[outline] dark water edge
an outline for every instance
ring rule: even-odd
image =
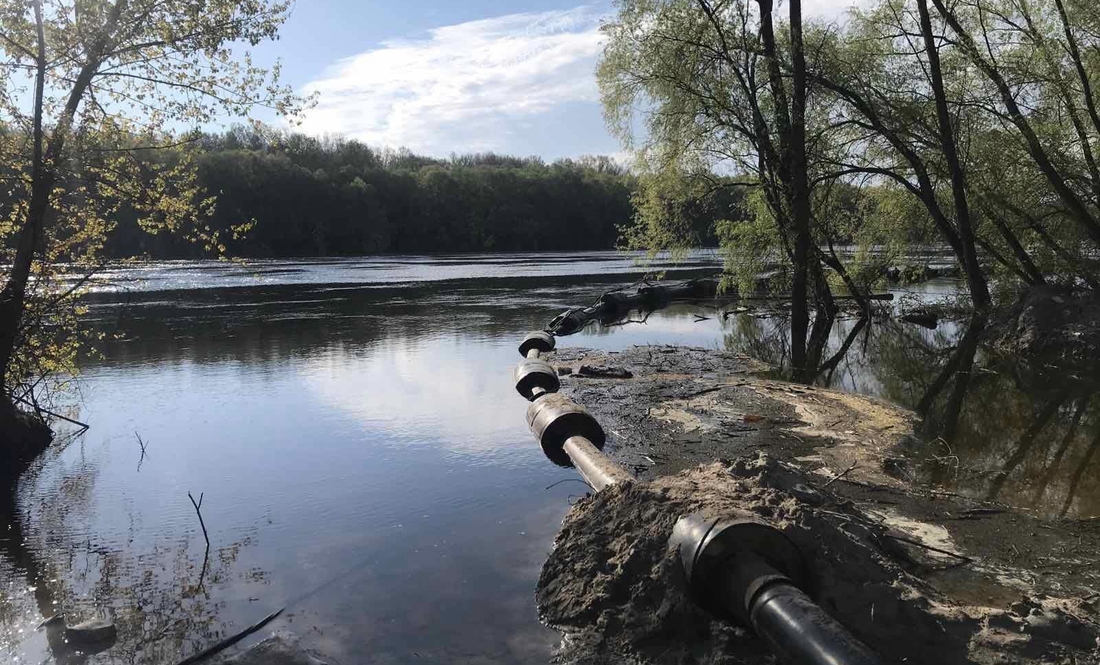
[[[570,501],[585,488],[571,481],[543,489],[572,475],[549,464],[529,436],[510,378],[518,338],[561,311],[636,280],[639,268],[630,259],[599,253],[574,255],[377,259],[252,267],[227,277],[238,266],[163,265],[135,282],[122,276],[90,298],[92,320],[107,336],[97,357],[87,359],[70,412],[94,425],[86,435],[48,452],[24,478],[0,539],[0,654],[15,662],[43,662],[51,652],[45,636],[30,629],[57,608],[83,615],[110,614],[120,624],[119,644],[81,663],[173,663],[286,604],[291,607],[273,628],[294,630],[308,644],[344,662],[546,662],[559,637],[538,623],[533,601],[534,581]],[[926,430],[902,470],[914,479],[1023,505],[1052,516],[1085,517],[1100,513],[1094,443],[1098,430],[1095,393],[1086,379],[1068,381],[1064,369],[1030,368],[979,348],[962,398],[949,382],[933,401]],[[967,324],[947,322],[934,331],[889,321],[873,326],[825,382],[916,407],[966,336]],[[610,349],[648,343],[734,349],[782,365],[785,333],[782,321],[754,312],[696,322],[697,306],[679,305],[651,315],[646,324],[587,330],[562,344]],[[920,301],[952,296],[959,284],[944,279],[897,292]],[[203,572],[203,542],[187,492],[205,492],[203,512],[213,545]],[[713,273],[717,260],[709,254],[672,278]],[[949,451],[940,444],[946,414],[959,413]],[[854,323],[846,319],[831,333],[834,349]],[[145,440],[149,454],[142,460],[136,435]]]

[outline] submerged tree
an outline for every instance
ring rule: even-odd
[[[236,58],[233,47],[274,39],[290,5],[286,2],[207,0],[34,0],[30,3],[8,2],[0,6],[0,100],[2,175],[8,190],[0,230],[8,272],[0,298],[0,386],[4,400],[32,401],[45,376],[70,370],[75,351],[72,317],[79,313],[74,299],[98,262],[105,235],[122,211],[136,215],[148,233],[177,232],[218,253],[224,240],[205,223],[214,203],[197,185],[188,147],[193,137],[179,130],[199,126],[223,115],[243,117],[260,105],[291,116],[303,103],[278,82],[279,66],[269,70],[255,66],[247,53]]]

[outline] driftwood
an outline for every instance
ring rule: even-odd
[[[587,307],[570,309],[554,318],[547,327],[547,331],[559,336],[569,335],[579,331],[595,320],[607,324],[614,323],[632,310],[652,310],[661,308],[676,300],[708,299],[716,297],[719,283],[718,278],[706,278],[668,285],[643,285],[633,292],[621,291],[606,292],[594,304]]]
[[[285,608],[281,608],[240,632],[208,648],[177,663],[177,665],[190,665],[206,659],[226,649],[259,630],[276,618],[283,612]]]
[[[575,334],[595,321],[607,326],[620,324],[625,316],[636,309],[647,313],[662,308],[675,301],[715,300],[718,296],[719,278],[712,277],[665,285],[644,284],[634,291],[626,290],[606,292],[590,306],[570,309],[558,315],[547,326],[547,331],[559,336]],[[752,295],[736,296],[731,294],[731,299],[742,300],[789,300],[789,295]],[[895,297],[890,293],[865,295],[865,300],[890,301]],[[856,296],[835,296],[834,301],[857,300]],[[697,321],[708,319],[696,314]]]

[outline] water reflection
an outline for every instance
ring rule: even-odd
[[[1096,452],[1100,444],[1100,422],[1095,398],[1100,387],[1094,377],[1077,375],[1072,368],[1029,363],[983,350],[978,342],[987,322],[978,317],[971,320],[952,351],[942,350],[939,355],[945,357],[916,407],[925,416],[922,436],[930,442],[920,469],[921,477],[933,482],[965,487],[969,493],[1030,507],[1050,516],[1092,516],[1100,509],[1100,498],[1095,483],[1082,481],[1096,473]]]
[[[913,409],[923,417],[911,480],[1033,509],[1050,517],[1087,517],[1100,514],[1100,399],[1100,386],[1095,377],[1078,375],[1074,368],[1032,363],[995,353],[981,344],[989,322],[981,316],[967,320],[941,323],[934,331],[893,319],[840,318],[833,327],[814,382],[886,398]],[[782,318],[741,315],[726,325],[725,348],[754,355],[782,369],[789,363],[788,334]]]
[[[567,473],[548,465],[529,435],[509,377],[521,333],[544,324],[558,309],[633,276],[586,275],[585,262],[542,279],[488,278],[446,282],[275,285],[95,295],[91,319],[107,334],[98,356],[85,360],[81,395],[70,407],[93,426],[83,444],[60,452],[23,480],[18,509],[32,536],[21,549],[45,563],[26,575],[0,552],[0,578],[22,593],[44,577],[65,582],[54,596],[62,607],[114,615],[120,643],[88,660],[95,663],[171,663],[220,639],[287,603],[291,608],[271,629],[291,628],[307,643],[343,662],[473,659],[501,663],[546,661],[559,636],[538,623],[531,593],[540,567],[574,490],[567,484],[544,490]],[[25,632],[43,618],[45,607],[26,605],[6,639],[11,650],[37,662],[50,652],[45,635]],[[202,585],[202,538],[187,492],[205,492],[203,511],[214,547]],[[43,505],[84,505],[58,517]],[[137,434],[149,449],[143,462]]]
[[[240,552],[253,544],[251,537],[214,549],[206,559],[188,536],[158,545],[138,555],[80,530],[92,505],[99,468],[79,454],[71,464],[60,461],[66,451],[55,448],[33,466],[23,483],[43,482],[39,488],[50,497],[48,503],[17,508],[14,494],[6,492],[0,502],[0,522],[8,526],[0,541],[0,573],[8,584],[0,597],[0,651],[11,662],[34,662],[47,653],[60,665],[109,662],[150,663],[173,662],[216,641],[233,623],[220,616],[226,607],[224,589],[246,587],[255,592],[265,584],[263,570],[244,570],[237,565]],[[79,645],[68,642],[63,627],[91,618],[108,618],[117,626],[117,638],[98,643]],[[66,618],[38,631],[35,627],[46,618],[61,614]],[[49,479],[40,478],[47,467],[53,467]]]

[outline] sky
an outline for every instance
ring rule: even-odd
[[[599,23],[614,14],[610,0],[580,4],[575,0],[297,0],[277,42],[262,45],[254,52],[260,63],[282,59],[284,81],[302,93],[317,93],[317,105],[306,114],[298,130],[315,135],[336,135],[359,139],[374,147],[405,148],[433,156],[486,151],[549,159],[594,154],[624,157],[620,144],[605,130],[594,72],[602,46]],[[806,15],[839,17],[850,0],[803,0]]]

